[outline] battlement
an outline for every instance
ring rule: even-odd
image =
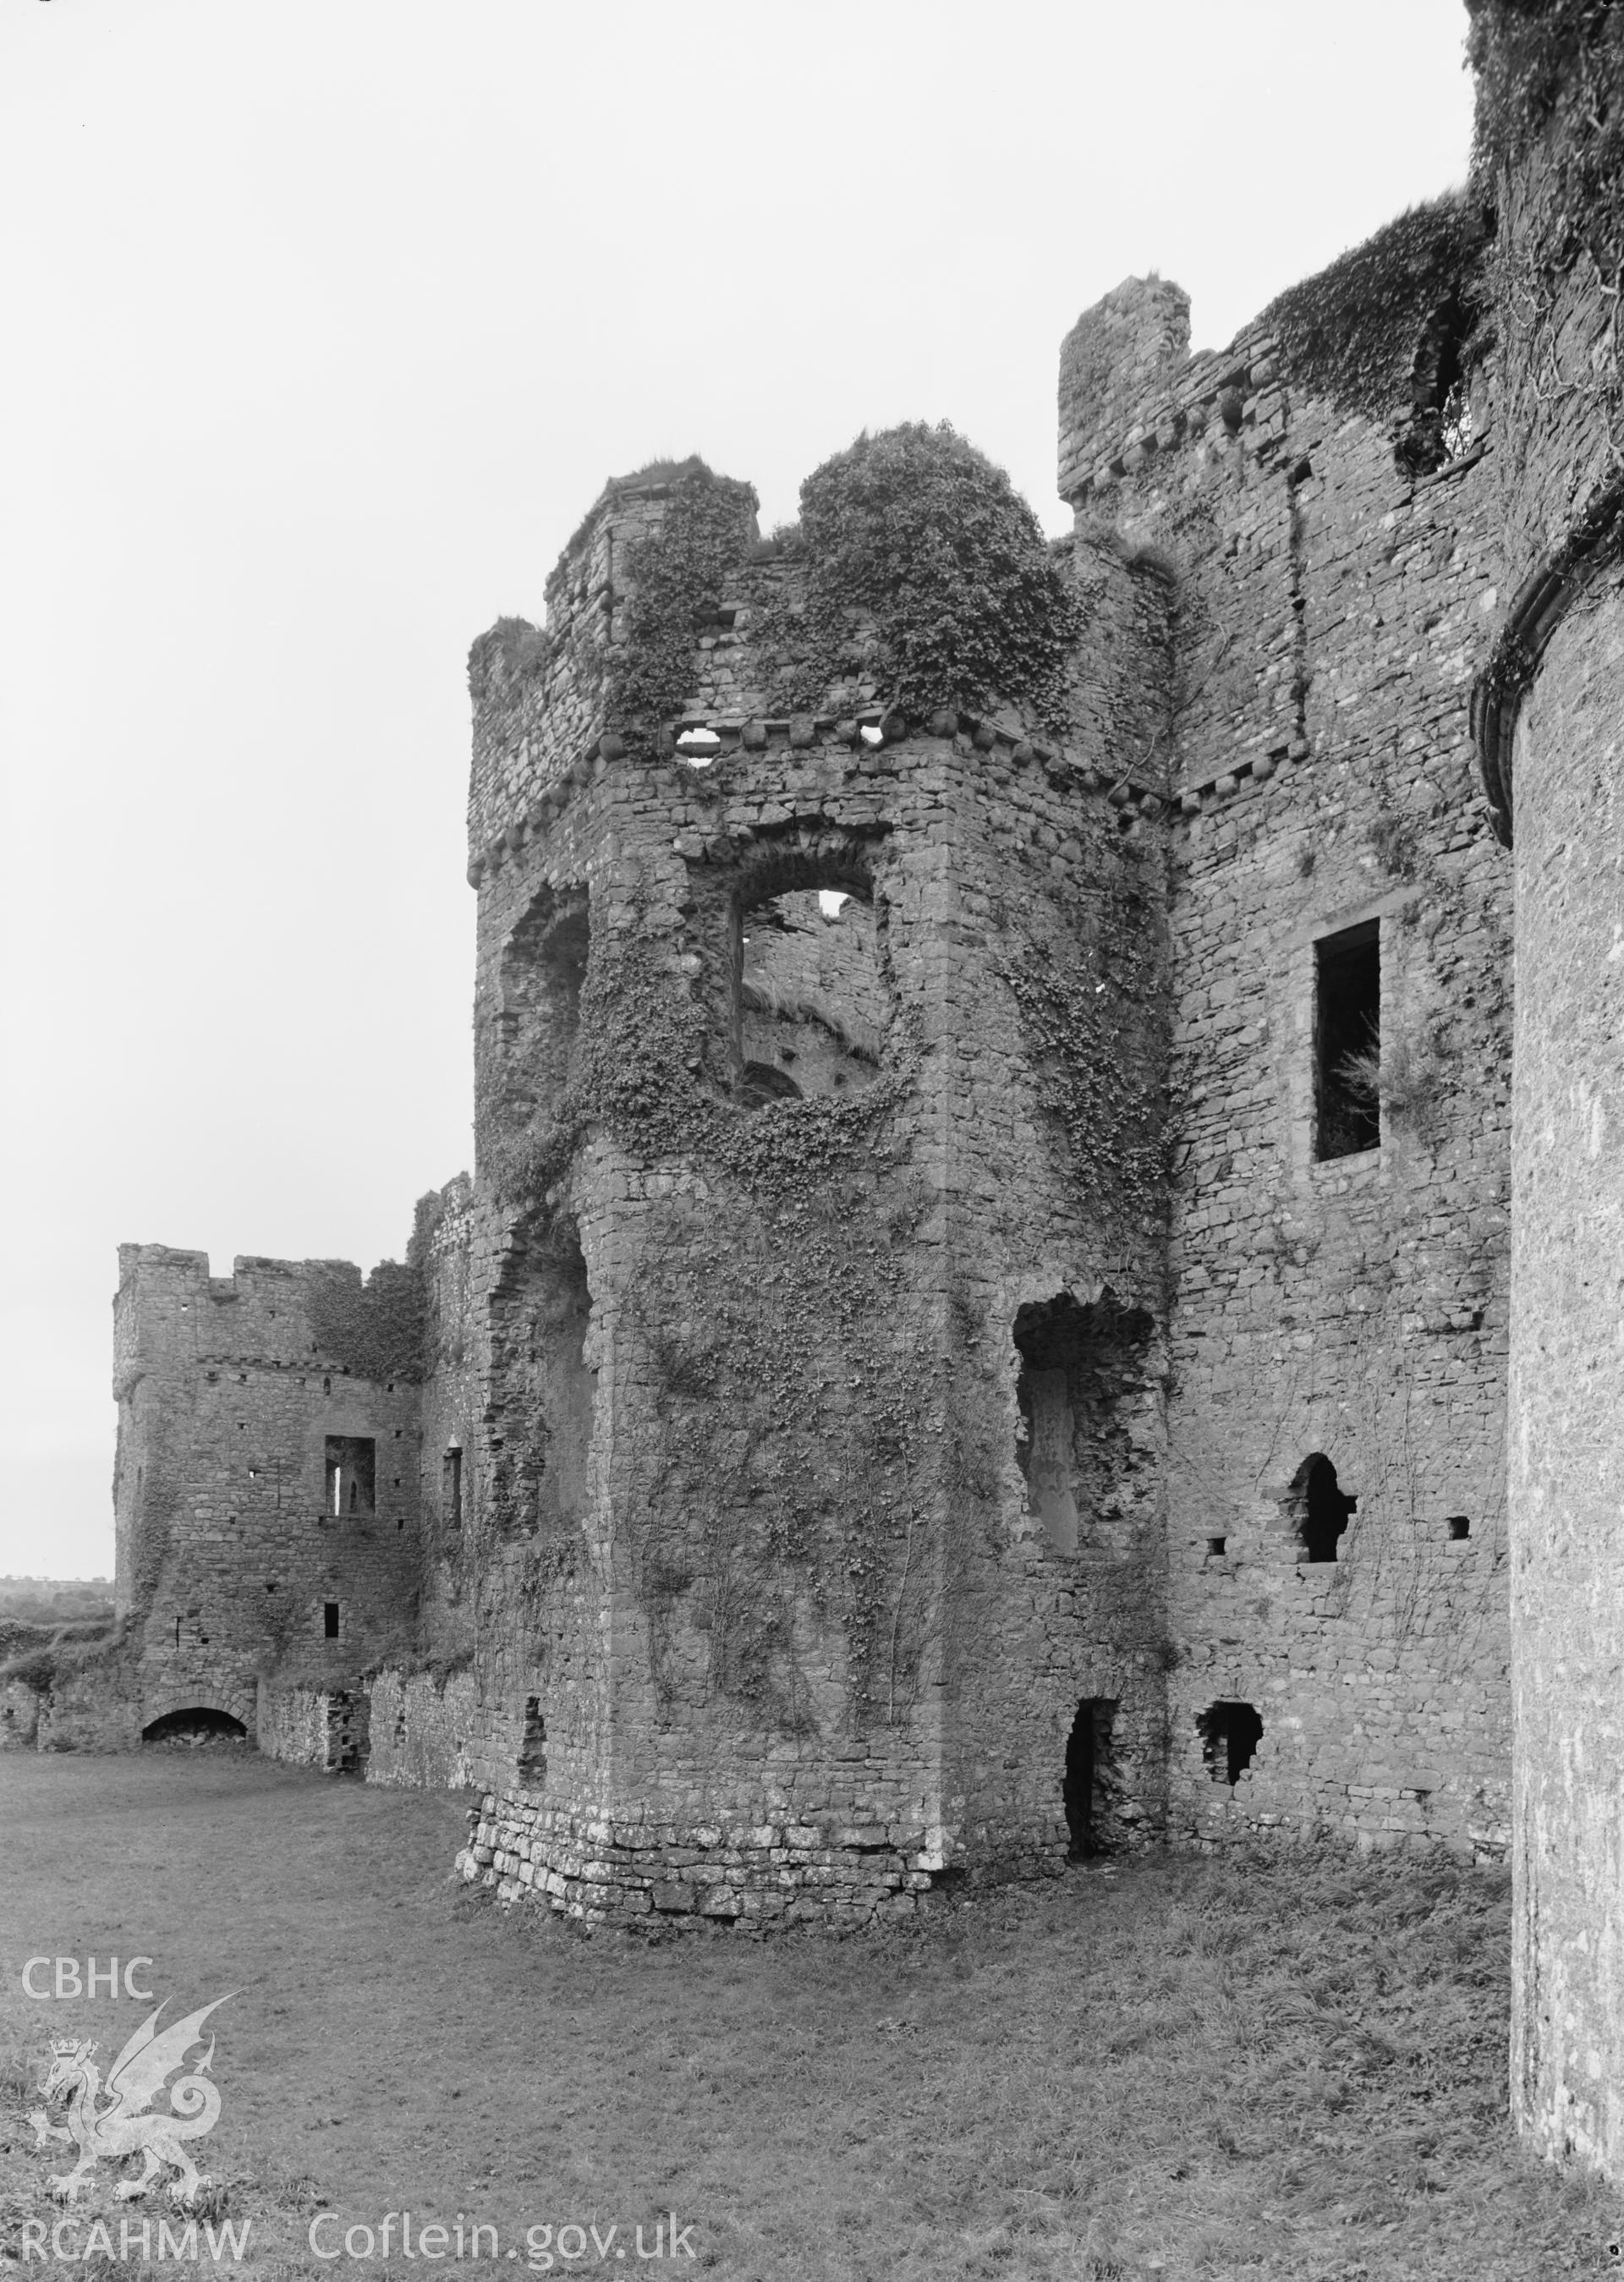
[[[229,1277],[213,1277],[207,1254],[152,1244],[120,1246],[120,1285],[115,1299],[115,1393],[148,1370],[222,1362],[410,1381],[421,1376],[422,1285],[416,1271],[384,1261],[366,1279],[354,1263],[337,1259],[288,1261],[239,1254]]]
[[[488,837],[487,826],[497,812],[510,816],[517,791],[532,799],[564,780],[603,731],[612,700],[614,664],[627,645],[636,549],[659,533],[686,480],[698,474],[749,505],[749,532],[755,538],[754,492],[727,478],[712,478],[697,457],[679,462],[659,462],[630,477],[610,479],[563,548],[545,586],[546,623],[540,629],[523,619],[501,619],[471,646],[469,667],[474,719],[470,804],[470,859]]]
[[[711,759],[775,746],[876,748],[921,734],[956,736],[1070,771],[1083,790],[1115,787],[1136,801],[1157,789],[1156,762],[1123,771],[1121,708],[1146,618],[1165,613],[1165,596],[1146,610],[1133,591],[1155,567],[1086,538],[1052,547],[1002,475],[948,431],[904,428],[861,441],[807,479],[802,527],[767,547],[757,538],[753,491],[692,462],[606,488],[565,551],[550,585],[547,633],[504,622],[474,646],[476,726],[470,802],[469,879],[476,886],[610,769],[675,759],[700,770]],[[906,547],[876,576],[874,560],[929,502],[930,511],[975,525],[990,511],[1005,532],[985,570],[969,564],[952,593],[913,597]],[[937,656],[928,685],[900,688],[917,645],[927,650],[943,624],[962,623],[978,578],[1022,583],[1019,595],[988,596],[988,627],[1024,630]],[[916,620],[899,644],[895,625],[913,601]]]

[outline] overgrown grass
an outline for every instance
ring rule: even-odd
[[[460,1805],[200,1755],[0,1762],[6,1967],[0,2067],[0,2247],[13,2252],[50,2167],[23,2122],[30,2064],[53,2033],[96,2033],[113,2052],[146,2009],[134,2003],[29,2003],[18,1986],[26,1957],[152,1954],[151,1984],[175,2014],[236,1990],[215,2020],[223,2114],[204,2166],[229,2182],[231,2216],[251,2218],[256,2274],[416,2274],[420,2263],[320,2264],[306,2246],[311,2216],[330,2208],[348,2226],[410,2207],[417,2224],[475,2216],[522,2254],[528,2227],[617,2225],[622,2247],[674,2208],[700,2263],[726,2276],[930,2281],[1154,2274],[1273,2282],[1550,2278],[1597,2270],[1616,2221],[1608,2193],[1526,2158],[1505,2123],[1507,1894],[1496,1874],[1331,1855],[1079,1870],[1061,1882],[943,1906],[919,1933],[874,1939],[587,1939],[536,1915],[506,1918],[447,1882]]]

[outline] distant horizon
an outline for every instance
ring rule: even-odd
[[[0,1586],[19,1584],[47,1584],[88,1586],[97,1585],[112,1587],[115,1580],[109,1576],[98,1575],[88,1578],[77,1577],[69,1578],[28,1574],[9,1574],[0,1575]]]

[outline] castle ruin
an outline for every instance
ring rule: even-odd
[[[1618,346],[1624,35],[1616,9],[1482,4],[1472,12],[1483,157],[1472,190],[1414,212],[1277,302],[1222,353],[1190,354],[1186,297],[1165,280],[1130,280],[1081,318],[1061,351],[1059,470],[1075,532],[1051,549],[995,471],[944,431],[866,438],[808,481],[799,531],[763,542],[749,487],[685,462],[608,485],[551,575],[545,628],[505,619],[473,646],[469,879],[478,897],[476,1172],[422,1202],[404,1267],[275,1261],[125,1246],[116,1308],[122,1739],[206,1711],[286,1758],[480,1791],[464,1874],[594,1923],[861,1924],[907,1914],[944,1882],[1051,1873],[1088,1851],[1319,1836],[1516,1860],[1515,2112],[1550,2152],[1624,2168],[1620,1464],[1624,909],[1614,791],[1624,698]]]

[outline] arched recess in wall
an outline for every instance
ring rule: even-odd
[[[486,1421],[485,1496],[481,1525],[503,1537],[524,1537],[569,1531],[585,1519],[597,1376],[587,1353],[592,1304],[586,1262],[574,1218],[560,1213],[517,1231],[492,1299],[492,1378]]]
[[[170,1712],[147,1723],[141,1731],[143,1743],[190,1745],[222,1742],[240,1742],[248,1739],[245,1723],[215,1706],[194,1705]]]
[[[500,960],[496,1026],[496,1091],[504,1117],[518,1125],[552,1111],[559,1102],[567,1079],[571,1052],[579,1028],[580,997],[587,966],[589,939],[588,896],[585,888],[555,889],[541,887],[504,943]]]
[[[1025,1486],[1027,1512],[1040,1522],[1049,1549],[1067,1556],[1085,1548],[1103,1525],[1132,1524],[1136,1452],[1128,1414],[1144,1390],[1146,1352],[1155,1325],[1146,1310],[1123,1308],[1108,1291],[1086,1304],[1064,1289],[1048,1300],[1027,1303],[1016,1312],[1012,1335],[1019,1360],[1015,1391],[1020,1416],[1015,1455]]]
[[[739,876],[734,900],[734,1063],[736,1086],[746,1106],[759,1107],[773,1100],[853,1094],[871,1084],[882,1068],[894,1007],[886,956],[884,903],[874,892],[875,842],[855,834],[830,833],[758,842]]]
[[[1412,409],[1395,450],[1400,471],[1413,478],[1430,473],[1466,454],[1478,437],[1480,377],[1488,344],[1480,338],[1480,310],[1469,295],[1457,291],[1434,311],[1418,345],[1411,376]]]

